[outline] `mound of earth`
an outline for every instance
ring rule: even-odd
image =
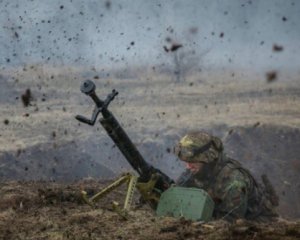
[[[40,145],[31,147],[21,151],[21,150],[16,153],[12,152],[6,152],[0,156],[0,161],[1,167],[0,180],[28,180],[63,181],[67,182],[89,177],[95,177],[105,179],[113,177],[115,175],[113,171],[103,165],[94,159],[88,154],[79,150],[75,143],[69,143],[64,145],[56,146],[50,143],[47,145]]]
[[[166,218],[159,218],[146,206],[133,205],[127,221],[111,209],[110,202],[115,200],[121,203],[125,197],[125,190],[117,190],[99,201],[95,209],[83,203],[80,194],[82,188],[94,194],[109,183],[109,181],[96,181],[90,180],[78,182],[68,185],[49,182],[11,182],[1,183],[0,194],[0,239],[72,239],[76,240],[91,239],[160,239],[164,240],[203,239],[300,239],[300,222],[293,222],[280,219],[274,222],[261,224],[242,220],[238,220],[234,223],[229,223],[221,220],[206,223],[189,221],[184,219]]]
[[[213,127],[205,130],[223,138],[226,154],[239,161],[252,172],[256,179],[260,182],[262,174],[266,174],[273,185],[279,198],[279,213],[286,218],[300,218],[300,180],[299,174],[300,168],[300,133],[299,129],[285,126],[261,124],[257,123],[253,126],[245,126],[229,127],[225,125]],[[53,142],[48,144],[30,147],[18,152],[6,152],[1,155],[0,160],[1,171],[0,180],[38,180],[68,182],[90,177],[94,178],[107,179],[114,177],[124,172],[133,171],[131,167],[107,135],[102,134],[102,139],[97,135],[84,140],[57,145]],[[172,148],[180,136],[171,129],[160,137],[148,137],[136,145],[141,153],[150,164],[160,169],[175,180],[184,170],[184,164],[176,158],[172,152]],[[179,135],[184,134],[183,129]]]

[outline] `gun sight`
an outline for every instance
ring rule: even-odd
[[[95,107],[92,114],[91,119],[89,119],[85,117],[80,115],[76,115],[75,118],[79,121],[86,124],[90,125],[94,125],[96,121],[99,114],[100,113],[102,113],[103,117],[108,115],[108,111],[107,109],[110,102],[114,100],[114,99],[116,95],[117,97],[118,93],[114,88],[112,91],[106,98],[104,101],[98,98],[98,97],[95,91],[96,87],[93,81],[89,80],[85,80],[81,85],[81,89],[80,87],[81,92],[91,97],[95,104]]]

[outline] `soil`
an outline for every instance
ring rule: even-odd
[[[289,221],[282,219],[269,223],[260,223],[246,221],[240,219],[233,223],[229,223],[221,220],[206,223],[200,222],[194,222],[182,219],[156,217],[150,208],[134,204],[126,220],[111,209],[110,201],[117,201],[122,204],[125,197],[124,191],[118,190],[99,201],[97,205],[93,208],[83,202],[80,193],[83,188],[91,193],[95,193],[108,184],[111,181],[100,181],[88,180],[66,185],[48,182],[7,182],[1,184],[0,193],[0,239],[47,239],[51,240],[66,239],[144,239],[160,239],[164,240],[183,239],[300,239],[300,221]]]

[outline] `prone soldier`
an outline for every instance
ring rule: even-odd
[[[239,162],[228,157],[224,153],[223,144],[220,139],[205,132],[191,132],[183,137],[174,149],[175,154],[183,161],[187,163],[187,170],[178,178],[177,185],[185,187],[194,187],[204,189],[211,197],[215,203],[215,207],[213,215],[215,219],[223,219],[231,221],[236,219],[243,218],[250,220],[265,221],[273,219],[278,216],[274,207],[278,205],[278,200],[277,196],[270,196],[268,189],[261,187],[247,169],[243,168]]]

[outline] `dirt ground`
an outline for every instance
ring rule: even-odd
[[[158,218],[154,214],[147,206],[137,207],[137,205],[133,205],[127,221],[111,209],[110,202],[114,200],[122,203],[124,199],[124,192],[117,191],[103,199],[98,203],[96,208],[91,208],[90,206],[83,203],[80,194],[80,189],[83,189],[96,192],[104,186],[110,181],[100,182],[88,180],[75,183],[69,185],[45,182],[13,182],[1,183],[0,194],[0,239],[49,239],[53,240],[66,239],[158,239],[166,240],[181,239],[300,239],[300,221],[295,221],[291,222],[281,219],[276,222],[261,224],[239,220],[232,224],[221,220],[207,223],[197,222],[193,222],[182,219],[164,218]]]
[[[276,81],[268,82],[263,76],[228,71],[186,76],[184,81],[176,83],[170,74],[153,72],[153,70],[137,71],[129,77],[118,78],[112,73],[101,77],[96,69],[62,68],[35,65],[3,70],[1,74],[0,103],[1,126],[0,141],[0,239],[295,239],[299,238],[300,200],[300,156],[300,87],[298,74],[290,78],[280,75]],[[122,202],[124,191],[118,191],[109,196],[94,209],[82,203],[80,189],[88,189],[95,192],[122,173],[133,171],[99,124],[92,127],[80,124],[73,118],[77,113],[90,117],[94,104],[79,91],[80,83],[87,78],[93,79],[97,86],[97,92],[100,98],[104,99],[113,88],[120,92],[110,108],[148,162],[159,168],[175,180],[184,169],[184,165],[172,154],[171,148],[185,132],[191,130],[205,130],[219,136],[224,141],[226,154],[241,161],[259,181],[261,174],[267,173],[280,199],[279,211],[281,218],[277,222],[266,224],[241,221],[231,224],[221,221],[204,224],[187,221],[183,219],[157,218],[146,206],[132,210],[129,220],[125,220],[110,209],[110,200]],[[26,106],[23,97],[29,88],[31,93],[30,103]]]

